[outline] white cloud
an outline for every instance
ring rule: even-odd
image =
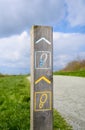
[[[7,68],[12,68],[15,69],[20,68],[19,72],[22,72],[22,69],[30,68],[30,45],[30,37],[28,33],[27,32],[23,32],[22,34],[0,39],[0,68],[4,67],[3,68],[3,69],[9,67]],[[69,34],[71,33],[63,33],[53,32],[53,38],[54,42],[53,46],[54,53],[53,58],[54,56],[54,70],[60,69],[64,67],[69,61],[73,60],[78,57],[81,58],[81,57],[84,58],[85,56],[85,34],[75,33]],[[5,72],[9,72],[9,69],[8,70]]]
[[[71,25],[71,26],[84,25],[85,25],[85,0],[65,0],[67,5],[67,9],[68,15],[67,19]]]
[[[61,33],[55,32],[54,35],[54,43],[57,43],[53,45],[55,46],[53,47],[58,48],[59,51],[62,51],[62,49],[64,53],[64,49],[67,53],[68,49],[69,49],[74,52],[75,51],[77,51],[77,49],[80,49],[76,47],[82,47],[83,44],[84,46],[85,40],[85,34],[75,33]],[[66,49],[67,47],[67,51]]]
[[[30,45],[29,34],[28,36],[27,32],[24,32],[20,35],[16,35],[11,37],[5,38],[0,39],[0,66],[10,67],[21,68],[27,67],[29,64],[28,60],[29,61]]]
[[[29,30],[29,28],[33,25],[48,25],[55,26],[60,23],[67,20],[67,22],[69,22],[71,26],[75,26],[80,25],[82,26],[85,25],[85,0],[0,0],[0,37],[5,37],[14,35],[19,34],[19,35],[25,30]]]
[[[65,15],[65,11],[64,2],[63,0],[0,0],[0,36],[9,36],[13,34],[17,34],[23,32],[23,30],[28,29],[29,29],[30,26],[35,24],[44,25],[51,25],[56,24],[61,20],[63,19]]]
[[[85,34],[75,33],[69,34],[71,33],[62,33],[54,32],[53,38],[54,40],[54,68],[55,70],[60,68],[61,69],[62,67],[66,67],[65,66],[68,62],[73,60],[77,58],[77,57],[82,58],[84,58],[85,56]]]
[[[18,68],[27,68],[29,66],[30,50],[30,37],[28,33],[27,32],[32,25],[48,25],[55,26],[59,23],[62,23],[63,20],[69,22],[72,27],[80,25],[82,26],[85,25],[85,0],[0,0],[0,49],[0,66]],[[64,33],[54,32],[54,67],[55,69],[63,67],[67,64],[66,63],[72,60],[78,56],[83,57],[85,57],[85,34],[75,33]]]

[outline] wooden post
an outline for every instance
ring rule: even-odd
[[[31,111],[31,129],[29,130],[53,130],[53,35],[52,28],[48,26],[32,26],[31,33]]]

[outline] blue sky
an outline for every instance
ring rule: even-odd
[[[78,58],[80,59],[84,59],[85,57],[85,0],[0,0],[0,73],[9,74],[25,74],[30,72],[30,30],[32,25],[45,25],[52,26],[53,28],[53,47],[54,53],[53,58],[54,70],[58,70],[64,67],[68,62]]]

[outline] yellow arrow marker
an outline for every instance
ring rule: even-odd
[[[47,82],[49,84],[51,84],[51,81],[44,76],[40,77],[37,81],[36,79],[35,84],[39,83],[42,79],[43,80]]]

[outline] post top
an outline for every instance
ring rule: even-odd
[[[32,28],[36,28],[43,27],[48,28],[52,28],[52,26],[42,25],[33,25]]]

